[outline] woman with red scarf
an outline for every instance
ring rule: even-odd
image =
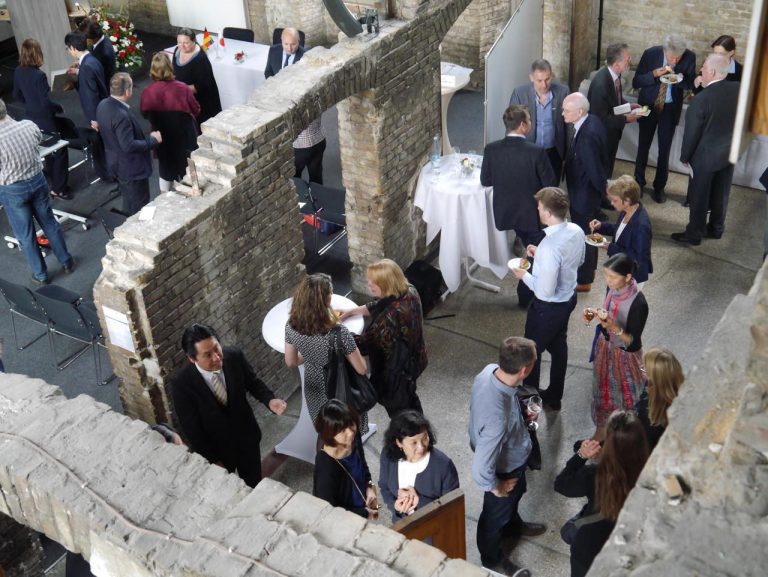
[[[623,253],[618,253],[607,260],[604,266],[604,273],[608,290],[601,310],[597,311],[598,326],[593,344],[591,360],[594,364],[592,412],[592,417],[596,427],[595,439],[602,440],[605,434],[605,424],[614,410],[632,410],[645,386],[645,375],[642,368],[643,355],[641,337],[648,315],[648,305],[643,293],[639,291],[633,275],[635,261]]]

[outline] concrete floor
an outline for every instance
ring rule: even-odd
[[[669,201],[661,206],[648,199],[647,205],[654,227],[653,253],[655,272],[644,289],[651,311],[643,338],[646,348],[659,344],[671,348],[689,370],[697,361],[711,331],[735,294],[748,292],[763,258],[762,238],[766,192],[735,187],[732,192],[725,236],[719,241],[705,240],[700,247],[682,247],[669,240],[669,234],[684,229],[688,211],[680,205],[688,181],[683,175],[672,175],[667,189]],[[468,560],[480,562],[474,538],[483,495],[470,476],[471,457],[466,432],[471,384],[475,375],[488,363],[496,360],[498,343],[506,336],[523,334],[525,313],[516,307],[515,279],[510,275],[499,282],[489,271],[479,270],[477,276],[503,286],[497,295],[465,284],[429,315],[456,315],[425,322],[430,364],[419,382],[419,392],[427,417],[431,419],[438,435],[438,445],[456,462],[466,499]],[[587,361],[593,332],[574,314],[569,329],[570,361],[563,409],[558,413],[544,412],[539,433],[544,460],[543,470],[528,474],[528,492],[520,504],[524,519],[547,523],[549,530],[544,536],[519,541],[509,555],[517,563],[531,568],[536,576],[568,576],[568,549],[559,537],[559,526],[582,506],[580,500],[568,500],[552,492],[552,481],[571,453],[572,442],[593,432],[589,411],[592,369]],[[46,365],[45,344],[41,341],[24,353],[13,350],[7,307],[0,308],[0,336],[6,343],[4,358],[8,370],[36,375],[62,387],[67,395],[90,394],[119,410],[115,385],[96,387],[88,359],[82,359],[61,374]],[[73,228],[66,236],[79,262],[76,274],[55,281],[86,294],[98,274],[106,237],[101,229],[95,227],[88,231]],[[464,150],[480,148],[482,95],[462,92],[454,98],[449,113],[452,143]],[[261,449],[266,452],[292,427],[298,414],[299,395],[290,398],[289,417],[260,416],[265,435]],[[311,491],[312,467],[289,458],[273,477],[295,489]],[[0,262],[4,277],[24,283],[28,276],[25,263],[19,252],[1,249]],[[382,436],[379,432],[366,445],[368,462],[376,479]],[[579,295],[579,307],[601,304],[605,284],[599,278],[591,293]],[[98,202],[81,193],[73,204],[90,213]],[[370,417],[383,430],[389,422],[383,409],[375,408]],[[617,161],[616,174],[633,173],[633,164]],[[549,365],[546,355],[542,381],[545,386]],[[0,218],[0,233],[7,230],[6,218]],[[49,265],[54,272],[58,267],[49,256]]]

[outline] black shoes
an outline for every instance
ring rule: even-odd
[[[718,233],[716,232],[712,229],[708,227],[707,230],[706,235],[705,233],[706,238],[715,239],[721,239],[723,233]]]
[[[50,282],[48,278],[46,277],[42,279],[38,279],[37,277],[33,276],[31,278],[34,283],[38,285],[46,285]]]
[[[693,246],[697,246],[701,244],[701,240],[696,240],[691,238],[687,236],[685,232],[681,232],[677,233],[673,233],[669,236],[673,241],[684,244],[688,244]]]
[[[660,204],[666,202],[667,198],[664,190],[659,190],[661,191],[654,190],[652,197],[655,202]]]
[[[540,392],[540,396],[544,405],[549,408],[556,411],[560,410],[562,405],[561,400],[555,400],[550,398],[545,391]]]
[[[75,261],[76,260],[72,259],[71,263],[62,267],[64,272],[68,274],[72,273],[75,267]]]

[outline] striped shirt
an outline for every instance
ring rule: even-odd
[[[28,120],[16,121],[6,115],[6,120],[0,121],[0,185],[8,185],[27,180],[37,175],[42,168],[38,150],[38,146],[42,139],[41,131],[34,123]]]

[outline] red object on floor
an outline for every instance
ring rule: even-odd
[[[38,245],[44,247],[48,247],[50,246],[50,242],[47,236],[42,232],[38,232],[37,237],[37,241]]]

